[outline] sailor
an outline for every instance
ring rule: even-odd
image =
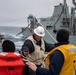
[[[16,74],[21,75],[27,75],[27,71],[26,66],[23,61],[21,57],[21,54],[20,54],[16,52],[15,51],[15,46],[14,42],[13,42],[9,40],[4,40],[2,44],[2,51],[4,51],[0,53],[0,75],[8,75],[6,74],[11,75],[18,75]]]
[[[69,32],[68,31],[64,29],[60,29],[57,34],[56,38],[58,42],[58,43],[55,44],[55,48],[48,53],[45,59],[45,68],[36,67],[36,65],[35,64],[31,62],[27,62],[27,64],[29,67],[30,68],[37,73],[35,74],[38,75],[75,75],[74,65],[73,64],[74,56],[76,53],[76,47],[74,45],[70,44],[69,43]]]
[[[21,50],[22,50],[23,55],[27,57],[28,61],[30,61],[34,63],[36,63],[34,64],[38,67],[41,67],[44,57],[44,53],[45,51],[48,52],[55,47],[54,46],[53,44],[50,44],[43,40],[42,37],[45,36],[45,32],[43,27],[42,26],[38,26],[38,27],[34,29],[34,34],[30,36],[27,38],[26,39],[23,45]],[[30,72],[30,75],[36,75],[32,72]]]

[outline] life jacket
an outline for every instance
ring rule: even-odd
[[[21,55],[19,53],[7,52],[9,53],[3,52],[1,53],[0,54],[0,75],[22,75],[23,71],[23,68],[24,64],[21,58]]]
[[[74,61],[73,59],[74,67],[75,73],[76,71],[76,54],[75,52]]]
[[[64,63],[62,67],[59,75],[74,75],[75,74],[74,65],[73,60],[74,62],[74,57],[76,53],[76,47],[74,45],[68,44],[66,45],[62,45],[55,48],[49,52],[45,60],[45,68],[48,69],[49,69],[50,61],[51,60],[49,60],[52,54],[55,50],[59,50],[61,53],[62,51],[62,53],[64,56]]]
[[[37,65],[41,65],[43,61],[43,59],[45,56],[44,57],[45,48],[45,44],[42,38],[41,41],[41,48],[40,46],[36,44],[36,42],[33,38],[33,36],[29,36],[27,39],[31,40],[33,44],[34,48],[34,52],[30,53],[30,56],[32,57],[28,57],[27,55],[27,58],[28,60],[33,62],[33,63]]]

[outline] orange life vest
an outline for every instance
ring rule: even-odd
[[[23,69],[24,64],[21,58],[21,55],[19,53],[7,52],[9,53],[2,52],[4,53],[0,53],[0,75],[22,75]]]

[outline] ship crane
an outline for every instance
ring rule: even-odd
[[[38,25],[39,27],[38,19],[37,21],[36,17],[31,14],[27,17],[27,20],[28,24],[26,28],[22,28],[22,31],[17,34],[16,36],[20,35],[21,34],[26,31],[29,33],[25,35],[28,36],[32,34],[33,34],[33,29],[37,27]]]

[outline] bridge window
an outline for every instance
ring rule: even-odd
[[[64,26],[69,27],[70,23],[70,18],[63,18],[62,21],[62,26]]]
[[[53,26],[46,26],[46,29],[52,29]]]

